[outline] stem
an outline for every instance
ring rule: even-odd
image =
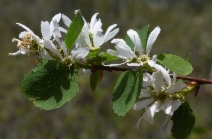
[[[212,84],[212,80],[197,78],[185,76],[177,75],[176,79],[177,77],[177,79],[181,79],[190,81],[197,82],[197,84],[201,85],[206,84]],[[115,71],[121,71],[134,70],[132,69],[121,68],[115,67],[109,67],[97,66],[92,67],[96,70],[100,70]],[[171,77],[173,77],[172,73],[170,76]]]

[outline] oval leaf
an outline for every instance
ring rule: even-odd
[[[93,72],[91,73],[90,78],[90,85],[93,92],[94,92],[96,88],[99,83],[101,78],[101,73],[104,72],[99,70],[95,72]]]
[[[73,21],[68,29],[65,39],[65,43],[67,48],[70,49],[74,46],[74,44],[78,37],[81,32],[82,29],[84,25],[83,17],[82,16],[80,10],[77,11],[79,12],[77,12],[75,17]]]
[[[79,91],[78,85],[77,83],[78,73],[78,69],[73,67],[71,67],[71,69],[67,66],[59,62],[53,60],[49,61],[43,61],[34,68],[30,73],[26,75],[22,82],[22,89],[27,99],[32,100],[35,105],[35,106],[48,110],[60,107],[61,106],[65,103],[71,100]]]
[[[159,54],[157,57],[157,61],[166,67],[170,70],[176,73],[177,74],[186,76],[185,75],[191,74],[190,73],[192,72],[193,68],[191,64],[187,61],[178,56],[170,54]]]
[[[112,97],[113,107],[114,111],[119,115],[123,116],[125,115],[127,111],[131,109],[135,103],[140,93],[142,86],[143,77],[143,73],[141,69],[140,70],[136,72],[131,70],[123,72],[119,77],[114,88],[113,99]]]
[[[195,117],[191,108],[190,107],[188,102],[187,101],[183,103],[182,103],[180,107],[175,111],[171,119],[173,122],[173,126],[171,132],[172,132],[172,136],[176,139],[186,139],[190,134],[194,126],[195,122]]]

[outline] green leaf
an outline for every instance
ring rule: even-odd
[[[112,97],[113,107],[114,111],[119,115],[123,116],[125,115],[127,111],[131,109],[135,103],[140,93],[142,86],[143,77],[143,73],[141,69],[140,68],[137,72],[135,71],[129,70],[122,73],[119,77],[114,88],[113,99]]]
[[[159,54],[157,57],[157,61],[166,67],[170,70],[176,73],[176,74],[183,75],[187,75],[191,73],[193,69],[192,65],[187,61],[178,56],[170,54]]]
[[[90,50],[90,51],[86,57],[88,59],[92,59],[96,57],[97,55],[98,57],[98,54],[102,51],[98,50]]]
[[[78,10],[77,14],[76,14],[74,19],[69,28],[68,29],[65,39],[65,43],[67,48],[70,49],[74,46],[74,44],[78,37],[81,32],[82,29],[84,25],[83,17],[82,16],[80,10]]]
[[[93,92],[94,92],[96,88],[100,81],[100,75],[101,71],[97,70],[99,71],[93,72],[91,73],[90,78],[90,85]]]
[[[147,25],[141,28],[143,29],[140,30],[136,30],[140,38],[142,45],[142,50],[143,54],[146,54],[146,48],[148,37],[148,30],[150,25]]]
[[[69,68],[69,67],[57,61],[53,60],[49,61],[45,60],[47,61],[43,61],[37,65],[37,67],[33,69],[30,73],[26,75],[22,82],[22,90],[25,95],[26,99],[33,100],[34,105],[43,109],[50,110],[61,106],[65,103],[71,100],[79,91],[78,85],[77,83],[78,73],[78,69],[74,67],[73,66]]]
[[[97,50],[89,52],[89,54],[87,56],[87,61],[89,64],[96,65],[102,65],[103,62],[107,62],[117,60],[118,58],[107,53],[100,54],[101,51],[100,50]]]
[[[134,47],[135,47],[133,43],[129,37],[130,36],[126,35],[125,40],[125,41],[127,44],[131,49],[132,50],[134,51]]]
[[[186,139],[190,134],[194,126],[195,122],[195,117],[191,108],[190,107],[188,102],[187,101],[183,103],[182,103],[180,107],[175,111],[171,119],[173,122],[172,131],[171,129],[172,135],[175,139]]]

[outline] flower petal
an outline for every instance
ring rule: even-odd
[[[148,38],[147,43],[146,52],[148,56],[152,48],[152,46],[154,43],[161,30],[160,27],[156,27],[150,34]]]
[[[96,18],[98,14],[99,13],[95,13],[92,17],[90,23],[90,29],[91,33],[97,20]]]
[[[174,84],[167,89],[167,92],[170,94],[172,94],[179,91],[180,90],[186,87],[186,84],[182,82],[178,82]]]
[[[171,79],[169,74],[168,71],[164,70],[166,69],[164,68],[160,65],[158,64],[154,64],[153,66],[157,71],[161,71],[163,75],[163,77],[166,81],[168,85],[171,85]]]
[[[44,40],[44,45],[46,48],[50,50],[59,57],[60,57],[60,53],[59,52],[56,48],[54,44],[49,40]]]
[[[163,82],[163,76],[161,72],[162,71],[157,71],[153,73],[152,76],[152,82],[155,92],[159,93],[159,92],[161,89]]]
[[[115,36],[119,31],[118,27],[117,29],[113,30],[113,28],[115,28],[117,26],[117,24],[114,24],[108,27],[107,31],[105,32],[104,39],[102,43],[104,43],[106,42]],[[112,30],[113,30],[113,31]],[[112,32],[111,31],[112,31]]]
[[[9,53],[8,56],[14,56],[22,54],[20,50],[16,51],[18,52],[13,53]]]
[[[67,27],[69,27],[72,22],[66,15],[62,14],[62,20]]]
[[[136,57],[136,56],[132,50],[131,49],[126,43],[123,39],[114,39],[110,42],[113,43],[117,44],[116,45],[115,47],[119,53],[119,55],[123,56],[124,57],[129,58]]]
[[[73,58],[77,60],[81,60],[85,62],[85,59],[88,54],[90,50],[87,48],[78,48],[80,49],[73,50],[71,53]]]
[[[127,63],[128,66],[141,66],[141,64],[135,63]]]
[[[140,110],[146,107],[154,101],[154,99],[152,98],[150,99],[148,99],[140,101],[136,103],[135,104],[133,108],[135,110]]]
[[[174,111],[178,109],[178,108],[181,104],[181,102],[178,98],[177,100],[172,101],[171,106],[172,104],[172,108],[170,114],[171,115],[173,115]]]
[[[142,54],[142,48],[141,41],[137,32],[131,29],[127,31],[127,33],[131,40],[134,44],[139,53]]]
[[[145,89],[141,89],[141,94],[140,92],[139,98],[148,97],[150,97],[151,96],[149,92],[150,92],[150,88],[148,87]]]
[[[41,21],[41,32],[44,39],[45,40],[49,40],[51,36],[50,35],[50,25],[48,21],[45,22]]]

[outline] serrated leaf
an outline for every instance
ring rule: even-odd
[[[141,30],[136,30],[136,31],[138,34],[140,38],[142,45],[142,50],[143,54],[146,54],[146,47],[148,38],[148,34],[149,26],[151,25],[145,25],[147,26],[143,26]]]
[[[172,131],[171,129],[172,135],[174,138],[175,139],[186,139],[190,134],[194,126],[195,122],[195,117],[191,108],[190,107],[188,102],[187,101],[183,103],[182,103],[180,107],[175,111],[171,119],[173,122]]]
[[[143,73],[141,69],[140,68],[137,72],[135,71],[131,71],[131,70],[123,72],[119,77],[114,88],[114,91],[112,100],[113,104],[113,108],[115,112],[116,113],[121,116],[123,116],[125,115],[127,111],[131,109],[135,103],[140,93],[142,86],[143,77]]]
[[[80,10],[77,11],[79,12],[77,12],[73,21],[68,29],[65,39],[65,43],[67,48],[70,49],[74,46],[74,44],[76,41],[78,37],[81,32],[82,29],[84,25],[83,17],[82,16]]]
[[[49,61],[45,60],[47,61],[43,61],[37,65],[37,67],[33,69],[30,73],[26,75],[22,82],[22,90],[25,95],[26,99],[33,100],[34,105],[43,109],[50,110],[61,106],[65,103],[71,100],[79,91],[78,85],[77,83],[78,73],[78,69],[73,67],[73,65],[70,69],[69,67],[57,61],[53,60]]]
[[[191,64],[187,61],[178,56],[170,54],[159,54],[157,57],[157,61],[166,67],[170,70],[176,73],[177,74],[186,76],[185,75],[191,74],[190,73],[192,72],[193,68]]]

